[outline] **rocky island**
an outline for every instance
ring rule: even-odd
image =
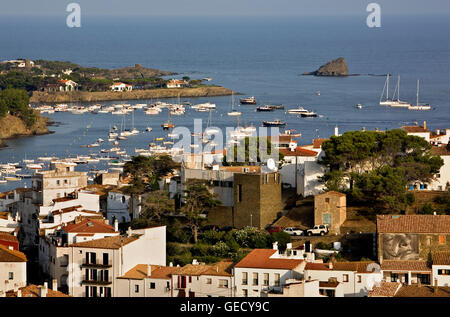
[[[325,76],[330,77],[334,77],[349,76],[349,74],[347,64],[345,58],[341,57],[338,58],[327,63],[323,65],[317,70],[316,71],[303,73],[303,75]]]

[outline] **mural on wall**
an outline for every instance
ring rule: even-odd
[[[388,260],[419,260],[419,240],[417,234],[402,234],[396,233],[392,234],[388,233],[383,235],[383,259]]]

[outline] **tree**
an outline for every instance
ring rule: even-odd
[[[204,181],[189,181],[186,185],[187,187],[184,191],[184,206],[180,209],[185,215],[190,226],[195,244],[198,240],[198,230],[200,226],[206,220],[201,215],[206,213],[212,208],[222,203],[216,199],[217,195],[210,192]]]
[[[166,192],[161,190],[157,190],[149,193],[145,201],[142,205],[143,209],[142,213],[142,217],[156,223],[161,223],[161,217],[166,213],[170,212],[174,210],[173,202],[169,198]]]
[[[129,187],[128,191],[133,194],[141,194],[145,192],[148,192],[159,189],[158,181],[159,181],[165,176],[172,172],[176,166],[176,164],[167,154],[162,156],[150,156],[152,157],[137,156],[133,157],[131,161],[126,163],[124,167],[124,174],[131,176],[132,180],[131,186]]]
[[[440,169],[443,164],[441,157],[431,154],[431,145],[421,137],[407,135],[404,130],[397,129],[381,133],[373,131],[362,132],[358,131],[347,132],[340,136],[334,136],[322,144],[325,155],[319,163],[327,167],[328,171],[321,179],[329,190],[347,191],[353,200],[367,203],[372,202],[384,204],[395,211],[401,210],[409,201],[406,195],[407,185],[414,182],[429,182]]]
[[[0,92],[0,115],[5,116],[8,111],[12,115],[16,116],[23,120],[27,126],[27,127],[31,127],[36,121],[36,115],[32,108],[29,105],[29,97],[27,91],[22,89],[8,88]]]

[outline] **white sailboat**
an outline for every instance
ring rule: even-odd
[[[230,112],[228,112],[228,116],[238,116],[242,115],[242,113],[238,111],[235,111],[234,108],[234,94],[232,91],[232,111]]]
[[[416,101],[416,105],[411,105],[407,108],[410,110],[431,110],[431,106],[428,104],[420,105],[419,100],[419,94],[420,82],[418,79],[417,84]]]
[[[400,94],[400,76],[398,76],[397,86],[395,92],[394,90],[393,98],[392,102],[390,106],[393,107],[407,108],[408,107],[412,105],[409,102],[401,101],[399,96]],[[397,98],[395,101],[395,97],[397,93]]]

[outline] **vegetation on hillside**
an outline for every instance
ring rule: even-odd
[[[415,182],[421,182],[425,183],[431,181],[443,164],[442,158],[431,154],[431,145],[422,138],[415,136],[409,136],[404,130],[397,129],[381,133],[372,131],[361,132],[357,131],[347,132],[340,136],[334,136],[322,144],[325,154],[320,163],[329,169],[321,179],[328,190],[333,190],[346,192],[351,200],[356,203],[371,204],[376,212],[399,212],[404,210],[406,206],[414,201],[407,192],[407,186]]]
[[[36,121],[36,115],[34,111],[30,108],[29,103],[29,97],[26,90],[9,88],[4,90],[0,91],[0,117],[5,117],[8,113],[18,117],[24,121],[27,127],[31,127]]]
[[[222,164],[225,166],[238,166],[259,165],[268,160],[266,159],[272,158],[272,152],[277,150],[272,145],[271,141],[266,137],[246,137],[245,139],[241,140],[239,144],[235,144],[228,149],[228,153],[233,153],[233,157],[231,160],[224,156]],[[278,152],[278,160],[283,160],[284,156],[282,153]]]

